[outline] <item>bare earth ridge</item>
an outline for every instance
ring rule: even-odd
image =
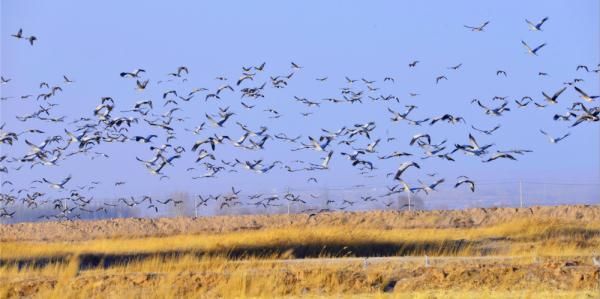
[[[523,208],[478,208],[463,210],[405,211],[400,212],[394,211],[342,212],[322,213],[314,217],[304,214],[253,215],[231,216],[160,218],[155,219],[145,218],[128,218],[91,221],[43,222],[0,225],[0,241],[76,241],[122,237],[133,238],[156,236],[166,236],[182,234],[215,233],[272,228],[350,225],[357,228],[405,229],[416,228],[467,228],[493,225],[517,219],[565,220],[586,223],[600,221],[600,205],[574,205],[572,206],[538,206]]]

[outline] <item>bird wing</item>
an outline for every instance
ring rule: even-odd
[[[567,89],[566,85],[565,87],[564,87],[560,90],[556,92],[553,96],[553,99],[555,99]]]
[[[552,101],[552,98],[549,96],[544,92],[542,92],[543,95],[547,100]]]
[[[585,92],[576,86],[574,86],[574,89],[583,96],[585,97],[589,97]]]
[[[470,134],[469,135],[469,141],[471,145],[475,148],[480,148],[475,138]]]
[[[551,136],[546,132],[542,130],[540,130],[541,133],[546,136],[551,143],[555,143],[556,142],[555,138]]]
[[[530,21],[526,19],[525,18],[526,23],[530,25],[532,28],[536,28],[535,24],[534,24]]]
[[[218,122],[209,115],[206,112],[205,114],[206,118],[215,125],[218,125]]]
[[[532,52],[535,53],[540,49],[545,46],[546,46],[546,43],[544,43],[540,45],[534,49],[533,50]]]
[[[531,49],[527,43],[522,40],[521,43],[526,47],[529,52],[533,52],[533,50]]]
[[[60,184],[60,185],[64,185],[65,184],[71,180],[71,176],[69,175],[68,177],[63,180]]]

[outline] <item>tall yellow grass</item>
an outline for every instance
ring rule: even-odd
[[[69,262],[52,264],[42,268],[19,268],[12,266],[0,267],[0,299],[15,294],[15,285],[35,285],[34,298],[277,298],[287,296],[294,298],[565,298],[591,298],[600,292],[598,288],[556,290],[550,291],[553,286],[552,281],[526,283],[526,289],[516,288],[512,284],[518,277],[511,273],[504,273],[501,282],[491,284],[484,282],[490,277],[474,277],[472,281],[463,281],[448,289],[441,289],[435,285],[427,285],[427,281],[413,283],[415,289],[396,291],[391,295],[387,293],[385,287],[392,277],[397,277],[397,267],[388,263],[375,264],[365,269],[361,263],[347,264],[282,264],[251,258],[241,263],[222,257],[199,257],[187,255],[181,257],[164,259],[156,258],[119,265],[114,265],[106,269],[100,268],[77,271],[77,257],[73,257]],[[458,263],[449,268],[466,268],[465,264]]]
[[[439,252],[424,251],[417,248],[413,255],[429,254],[434,255],[479,255],[477,248],[466,247],[459,251],[445,251],[442,243],[459,240],[484,242],[492,240],[499,241],[506,240],[509,245],[503,254],[520,255],[555,255],[592,254],[595,248],[600,248],[600,223],[590,223],[586,224],[551,221],[517,220],[493,226],[465,229],[461,228],[443,229],[401,229],[391,230],[369,229],[358,229],[348,226],[321,227],[306,229],[296,227],[284,229],[269,229],[218,234],[180,235],[164,237],[154,237],[134,239],[106,239],[75,242],[4,242],[0,244],[0,259],[80,254],[85,253],[104,253],[108,254],[127,253],[145,253],[173,251],[225,252],[230,249],[241,248],[280,248],[288,246],[312,244],[320,245],[339,244],[350,246],[360,244],[417,244],[428,242],[441,244]]]
[[[216,234],[185,235],[132,239],[121,238],[73,242],[7,242],[0,244],[0,259],[32,258],[65,255],[69,259],[58,262],[51,262],[42,267],[8,265],[0,266],[0,298],[23,295],[38,298],[268,298],[287,296],[294,298],[326,297],[347,298],[590,298],[600,293],[600,287],[581,289],[562,289],[551,282],[536,282],[514,289],[515,281],[522,280],[522,274],[505,271],[502,264],[498,264],[499,278],[473,278],[473,284],[465,283],[449,289],[436,289],[436,285],[428,286],[426,279],[421,283],[414,283],[414,288],[389,294],[384,291],[391,278],[398,277],[399,266],[386,263],[376,263],[365,268],[360,261],[349,263],[284,263],[274,260],[282,257],[281,253],[258,256],[244,256],[237,260],[228,256],[227,252],[236,248],[284,248],[314,244],[325,247],[334,244],[352,245],[361,244],[415,244],[436,242],[442,246],[430,249],[416,247],[405,254],[416,255],[461,256],[491,254],[480,249],[486,246],[502,249],[491,253],[525,257],[523,261],[503,262],[512,265],[532,263],[531,257],[542,256],[553,258],[569,256],[589,256],[600,247],[600,223],[583,224],[571,222],[518,220],[488,227],[443,229],[400,229],[394,230],[358,229],[343,225],[330,227],[274,229]],[[87,254],[156,253],[166,251],[183,251],[182,255],[165,257],[154,255],[142,260],[131,260],[121,264],[112,264],[107,268],[80,269],[80,256]],[[458,251],[445,248],[444,243],[452,244],[456,240],[466,240],[472,243]],[[410,279],[419,279],[423,263],[406,264],[406,268],[417,269],[417,276]],[[216,252],[217,255],[197,255],[196,252]],[[324,251],[323,257],[331,253]],[[468,266],[456,264],[458,268]]]

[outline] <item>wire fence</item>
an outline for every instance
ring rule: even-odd
[[[387,186],[318,187],[312,188],[288,188],[261,193],[235,193],[210,194],[179,192],[168,194],[164,196],[153,196],[153,202],[147,200],[140,202],[144,196],[126,195],[124,201],[116,199],[95,199],[86,204],[82,202],[65,198],[58,203],[47,199],[33,207],[18,199],[9,202],[1,201],[0,208],[14,215],[0,218],[2,224],[35,221],[86,219],[93,220],[111,218],[134,217],[176,217],[185,216],[192,217],[224,215],[274,214],[314,213],[338,211],[397,210],[442,210],[501,207],[520,207],[584,204],[591,205],[600,204],[600,183],[575,183],[508,180],[502,181],[477,182],[474,193],[465,184],[456,188],[448,183],[431,190],[414,190],[410,192]]]

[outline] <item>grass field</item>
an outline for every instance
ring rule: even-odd
[[[187,234],[131,238],[124,237],[75,241],[7,241],[0,243],[0,297],[71,298],[104,298],[118,295],[130,298],[276,297],[411,298],[598,298],[600,294],[600,268],[592,266],[591,257],[600,250],[600,221],[514,218],[494,225],[465,228],[426,228],[380,229],[341,224],[334,226],[271,228],[236,232]],[[349,257],[374,257],[379,256],[411,256],[416,258],[406,260],[358,259]],[[430,257],[425,265],[425,255]]]

